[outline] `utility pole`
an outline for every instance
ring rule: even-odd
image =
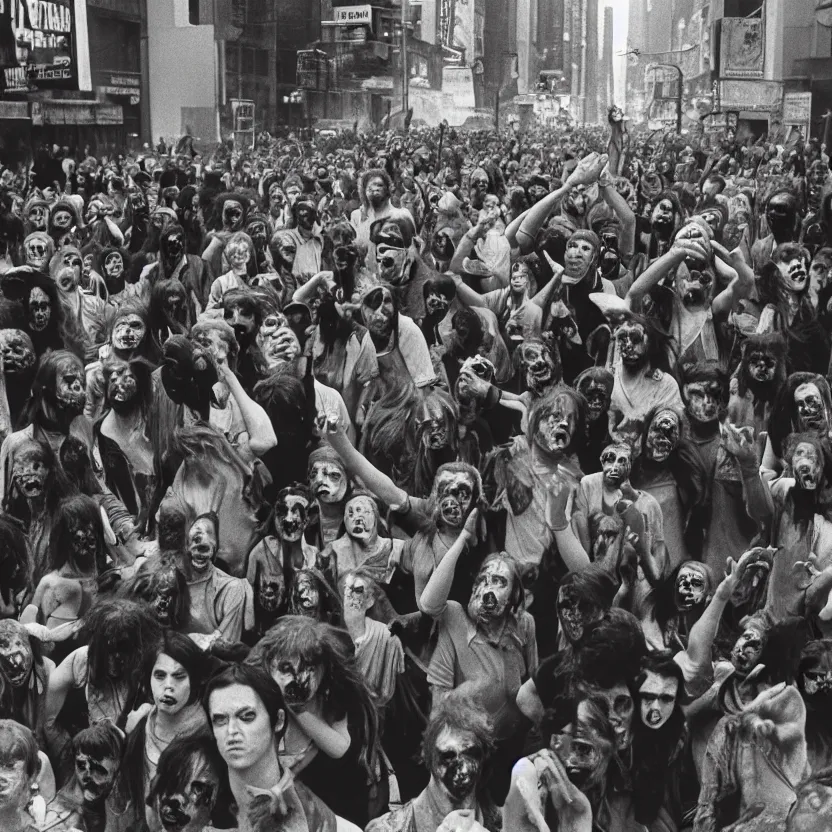
[[[409,106],[409,82],[407,52],[407,13],[409,9],[409,0],[400,0],[401,4],[401,56],[402,78],[402,118],[406,119]]]

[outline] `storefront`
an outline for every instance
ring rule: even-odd
[[[31,142],[33,146],[54,144],[76,148],[81,152],[87,146],[91,153],[98,156],[115,152],[121,152],[126,145],[126,133],[121,105],[84,100],[48,99],[31,102]]]

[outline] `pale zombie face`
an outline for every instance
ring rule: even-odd
[[[630,369],[636,369],[642,366],[647,359],[648,347],[648,336],[644,326],[637,322],[623,322],[615,331],[615,339],[618,346],[622,362]]]
[[[795,391],[794,398],[800,429],[806,431],[825,431],[827,427],[827,414],[823,399],[818,386],[812,382],[798,385]]]
[[[451,472],[445,471],[437,476],[436,487],[436,495],[439,520],[445,525],[452,528],[461,528],[468,516],[474,500],[474,485],[473,478],[465,472]]]
[[[18,688],[24,685],[29,678],[33,665],[34,658],[29,640],[21,625],[14,622],[5,622],[0,622],[0,669],[12,687]]]
[[[808,696],[815,696],[826,697],[832,694],[832,654],[828,650],[813,658],[811,664],[807,664],[802,667],[801,677],[799,681],[803,693]]]
[[[379,339],[389,339],[393,330],[395,315],[395,305],[390,291],[383,286],[370,292],[365,298],[362,304],[362,313],[365,324],[373,336]]]
[[[550,412],[543,415],[537,426],[534,437],[536,444],[545,451],[551,453],[562,453],[569,449],[578,426],[578,408],[570,396],[563,394],[557,396],[554,401]]]
[[[28,212],[28,219],[33,229],[42,231],[46,229],[47,226],[48,212],[46,207],[42,205],[33,205]]]
[[[54,279],[61,293],[68,295],[74,293],[78,286],[78,279],[75,272],[71,267],[63,266],[55,274]]]
[[[748,675],[760,660],[766,641],[767,635],[764,629],[758,624],[753,622],[746,625],[731,651],[731,661],[738,674],[743,676]]]
[[[587,719],[587,705],[583,702],[577,707],[577,725],[566,725],[562,733],[552,735],[550,739],[550,747],[562,762],[570,782],[583,791],[588,790],[595,783],[604,779],[609,759],[605,759],[604,748],[608,746],[594,729]]]
[[[621,752],[629,748],[632,742],[633,726],[633,720],[635,708],[632,696],[625,683],[619,683],[611,688],[597,691],[601,697],[607,701],[609,718],[615,733],[617,750]]]
[[[218,545],[216,526],[210,518],[204,517],[196,520],[190,528],[188,536],[188,548],[192,569],[199,573],[204,573],[209,569],[217,553]]]
[[[203,755],[198,755],[190,761],[189,770],[186,776],[180,778],[180,784],[164,784],[154,803],[154,808],[162,828],[167,832],[201,832],[210,825],[210,815],[215,803],[219,784],[218,774]]]
[[[195,344],[210,353],[217,362],[221,363],[227,361],[229,352],[229,345],[223,337],[221,333],[214,329],[206,329],[199,330],[192,334],[192,339]]]
[[[52,219],[52,223],[55,228],[63,230],[69,229],[73,222],[73,215],[67,210],[59,207],[55,212]]]
[[[367,183],[365,190],[365,196],[369,203],[375,208],[381,207],[387,199],[387,185],[384,179],[380,177],[372,177]]]
[[[668,199],[661,199],[654,208],[651,217],[653,229],[660,233],[666,234],[673,230],[675,219],[675,210],[672,202]]]
[[[8,375],[24,374],[33,368],[36,360],[31,340],[21,330],[13,329],[2,329],[0,333],[0,353],[2,351],[4,372]]]
[[[308,704],[317,694],[324,675],[323,666],[309,663],[300,657],[284,656],[275,660],[270,669],[270,674],[280,687],[288,706],[294,708]]]
[[[48,327],[51,319],[52,309],[52,304],[50,298],[44,290],[38,287],[33,287],[30,292],[28,307],[29,326],[33,332],[42,332]]]
[[[642,723],[647,727],[658,731],[671,717],[675,706],[678,689],[678,680],[672,677],[661,676],[651,671],[647,671],[645,680],[639,688],[640,709]]]
[[[124,263],[122,255],[118,252],[110,252],[104,260],[104,269],[106,277],[111,281],[116,280],[122,276],[124,272]]]
[[[258,578],[257,588],[259,605],[262,610],[267,613],[274,613],[278,611],[282,605],[285,599],[285,582],[282,573],[278,572],[273,573],[261,572]]]
[[[555,381],[555,366],[550,351],[541,343],[525,343],[518,348],[521,350],[520,359],[525,370],[526,384],[532,391],[540,391]]]
[[[304,495],[290,493],[281,498],[276,505],[276,530],[280,538],[287,542],[297,542],[303,534],[307,524],[309,505],[308,499]]]
[[[75,776],[83,796],[84,803],[88,805],[98,804],[108,796],[113,786],[118,767],[118,761],[110,757],[95,756],[80,751],[75,754]]]
[[[175,716],[188,704],[191,694],[191,684],[189,675],[184,666],[174,659],[164,653],[159,653],[151,673],[151,695],[158,711],[168,716]]]
[[[474,793],[481,777],[484,763],[483,749],[472,733],[446,726],[437,736],[436,743],[431,755],[431,775],[435,782],[443,788],[454,803],[463,801]]]
[[[96,528],[91,523],[70,518],[68,526],[71,554],[76,563],[92,563],[96,550]]]
[[[0,763],[0,808],[5,809],[18,808],[22,809],[31,798],[32,793],[29,787],[29,778],[27,773],[25,760],[4,759]],[[4,754],[4,758],[8,756]]]
[[[808,276],[806,259],[801,252],[785,261],[777,263],[782,286],[785,291],[792,294],[799,294],[805,291],[808,285],[809,276]]]
[[[146,327],[141,317],[136,314],[129,313],[118,319],[114,325],[111,338],[112,346],[117,350],[131,351],[136,349],[140,345],[144,338],[146,333]]]
[[[356,613],[364,613],[372,607],[375,599],[372,588],[368,583],[366,579],[359,575],[349,574],[346,578],[344,584],[344,592],[343,601],[345,611]]]
[[[759,384],[767,384],[772,382],[775,378],[777,367],[777,361],[775,357],[761,350],[755,350],[748,353],[746,357],[746,370],[750,378]]]
[[[705,424],[718,420],[721,404],[721,398],[722,392],[720,384],[715,381],[705,381],[701,382],[694,382],[684,385],[683,392],[688,414],[695,422]]]
[[[424,445],[427,449],[437,451],[447,447],[449,440],[448,420],[439,406],[426,409],[418,424],[418,428]]]
[[[566,207],[569,212],[577,216],[584,216],[588,210],[590,198],[587,192],[587,186],[580,184],[572,188],[565,198]]]
[[[79,415],[83,413],[86,402],[85,377],[83,365],[75,361],[67,360],[62,362],[58,368],[57,374],[56,397],[58,406],[69,414]]]
[[[364,543],[369,542],[377,536],[377,519],[375,506],[371,499],[365,496],[358,496],[348,502],[345,509],[344,520],[347,534],[354,540]]]
[[[296,256],[297,250],[296,244],[294,238],[288,234],[282,234],[278,236],[275,247],[286,268],[290,269],[294,262]]]
[[[110,368],[107,380],[107,401],[117,413],[129,411],[138,395],[138,381],[132,369],[128,364],[120,363]]]
[[[677,609],[684,611],[695,609],[703,605],[707,599],[708,581],[704,568],[691,562],[683,565],[677,575],[675,592]]]
[[[310,475],[310,486],[316,498],[323,503],[334,504],[341,502],[346,494],[348,482],[345,470],[338,463],[327,461],[321,461],[313,463]]]
[[[682,268],[678,282],[678,291],[686,307],[693,308],[699,307],[710,301],[713,282],[713,276],[708,270],[702,271],[692,268]]]
[[[674,411],[662,410],[655,414],[649,425],[646,440],[646,457],[655,463],[662,463],[667,460],[679,444],[681,433],[681,424],[678,416]]]
[[[590,241],[583,239],[577,239],[573,237],[567,243],[564,259],[565,276],[574,280],[583,279],[589,271],[596,254],[595,248]]]
[[[528,290],[530,283],[530,272],[528,266],[524,263],[517,263],[511,268],[510,283],[511,291],[517,294],[523,294]]]
[[[437,317],[445,315],[450,305],[450,301],[445,295],[435,292],[430,292],[425,299],[425,305],[428,315]]]
[[[248,245],[243,243],[235,244],[226,247],[226,257],[232,269],[235,273],[241,273],[246,271],[247,265],[250,259],[251,255]]]
[[[792,460],[792,468],[795,478],[801,489],[814,492],[818,487],[822,470],[822,462],[817,447],[809,442],[801,442],[795,447]]]
[[[226,229],[232,231],[240,230],[243,218],[243,208],[239,201],[230,199],[224,202],[222,213],[223,224]]]
[[[407,249],[383,244],[377,247],[376,254],[376,259],[379,277],[382,281],[391,282],[395,282],[400,278],[403,272],[407,257]]]
[[[45,486],[50,470],[44,459],[42,451],[38,448],[29,447],[15,455],[13,471],[15,482],[21,493],[28,499],[37,499],[43,496]]]
[[[563,634],[571,644],[575,644],[581,640],[589,628],[599,621],[603,615],[603,609],[589,599],[582,598],[573,588],[568,586],[559,588],[557,602],[557,613]]]
[[[151,602],[155,614],[159,622],[164,626],[170,624],[178,589],[176,578],[174,572],[161,573],[155,588],[155,593]]]
[[[618,488],[629,478],[632,462],[632,453],[628,445],[613,445],[606,448],[602,454],[600,459],[602,467],[604,484],[611,488]]]
[[[25,244],[25,250],[26,264],[34,268],[42,271],[46,269],[49,258],[47,243],[43,240],[37,238],[29,240]]]
[[[816,255],[812,262],[809,275],[811,284],[818,291],[827,286],[832,275],[832,259],[825,255],[822,256]]]
[[[471,619],[483,623],[487,623],[499,620],[506,616],[513,588],[513,576],[509,565],[502,559],[496,558],[487,562],[482,568],[476,577],[468,607],[468,613]]]
[[[291,608],[293,613],[313,618],[317,618],[320,609],[321,599],[320,589],[314,575],[305,571],[296,573],[292,588]]]

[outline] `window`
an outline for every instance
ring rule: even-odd
[[[764,0],[725,0],[724,11],[724,17],[748,17],[750,16],[761,17],[764,3]]]
[[[257,49],[255,52],[255,71],[258,76],[269,76],[269,54],[267,50]]]
[[[241,50],[242,54],[242,62],[241,73],[248,75],[253,75],[255,70],[255,58],[254,56],[255,50],[248,48],[244,48]]]

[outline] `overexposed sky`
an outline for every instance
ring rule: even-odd
[[[613,8],[614,12],[613,52],[614,56],[615,90],[616,103],[622,106],[626,105],[624,95],[627,58],[618,54],[625,52],[627,47],[629,0],[606,0],[605,6]]]

